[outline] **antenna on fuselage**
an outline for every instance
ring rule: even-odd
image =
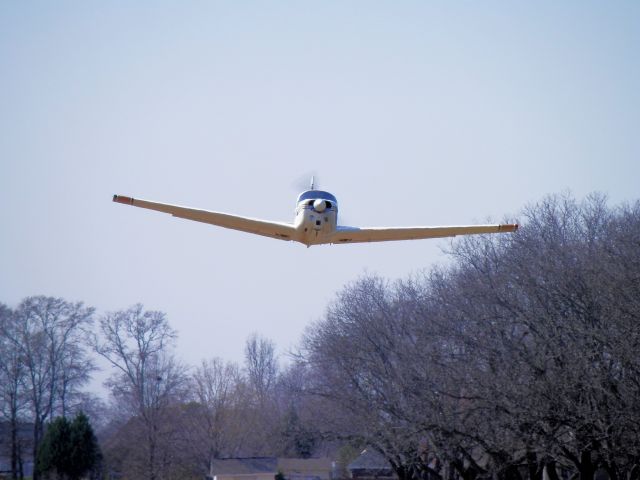
[[[311,176],[310,190],[314,190],[314,176]]]

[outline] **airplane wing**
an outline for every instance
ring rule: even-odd
[[[450,237],[461,235],[481,234],[505,232],[513,232],[517,230],[518,224],[497,224],[495,225],[451,226],[421,227],[374,227],[360,228],[354,227],[338,226],[336,231],[331,238],[330,243],[353,243],[386,241],[420,239]]]
[[[115,202],[158,211],[170,214],[175,217],[206,223],[232,229],[265,236],[283,240],[292,240],[296,231],[292,224],[254,219],[230,214],[209,211],[178,206],[131,198],[126,196],[114,195],[112,200]]]

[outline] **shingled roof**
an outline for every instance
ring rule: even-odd
[[[248,458],[235,458],[219,459],[213,460],[210,471],[212,475],[240,475],[262,473],[271,473],[276,474],[278,470],[278,462],[276,457],[250,457]]]
[[[362,453],[346,467],[350,470],[390,470],[391,467],[388,461],[377,451],[368,448],[362,451]]]
[[[264,457],[249,457],[245,458],[237,458],[217,459],[212,462],[210,472],[210,476],[237,475],[275,474],[279,472],[285,473],[288,478],[326,478],[330,477],[332,467],[332,463],[331,459],[325,458],[306,459],[288,458]]]

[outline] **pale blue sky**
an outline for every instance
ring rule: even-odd
[[[305,326],[320,316],[338,289],[368,270],[394,279],[447,260],[440,252],[444,240],[305,248],[300,245],[225,230],[111,203],[112,193],[278,220],[291,221],[300,179],[315,171],[323,187],[337,195],[342,217],[357,225],[460,224],[512,218],[527,203],[569,189],[579,198],[595,190],[607,193],[613,203],[640,198],[640,2],[371,2],[268,2],[260,1],[144,2],[6,2],[0,6],[0,300],[12,306],[27,295],[44,294],[85,301],[103,311],[125,308],[136,302],[164,311],[180,334],[179,353],[189,364],[214,355],[240,360],[245,337],[255,331],[274,339],[282,351],[295,345]]]

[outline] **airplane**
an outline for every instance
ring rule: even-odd
[[[295,217],[293,223],[270,221],[217,212],[143,200],[117,194],[112,197],[114,202],[171,214],[172,216],[287,241],[295,241],[308,246],[326,244],[339,244],[390,241],[451,237],[462,235],[514,232],[519,228],[517,224],[472,225],[466,226],[427,226],[405,227],[368,227],[364,228],[338,225],[338,203],[334,195],[326,191],[314,189],[313,178],[309,189],[299,194],[296,202]]]

